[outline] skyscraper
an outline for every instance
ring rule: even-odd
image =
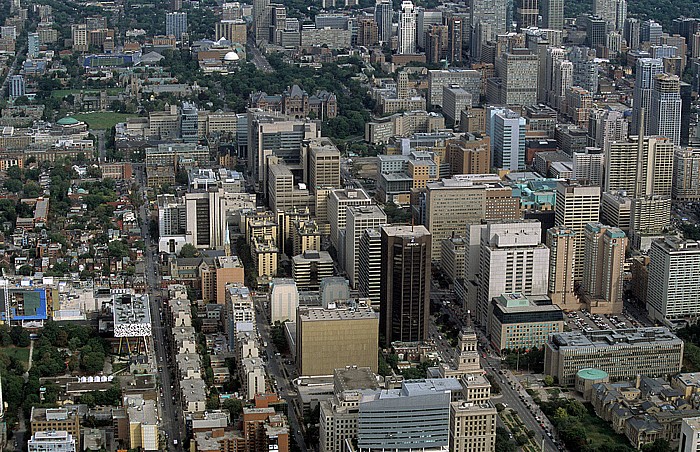
[[[486,325],[489,314],[489,307],[493,298],[506,293],[520,292],[524,295],[543,295],[547,293],[549,261],[549,249],[541,243],[541,223],[536,220],[504,220],[488,222],[481,232],[479,265],[480,273],[478,280],[476,317],[479,324]]]
[[[423,226],[386,226],[381,228],[382,256],[382,268],[380,318],[380,338],[386,346],[395,341],[413,342],[426,340],[427,336],[430,301],[431,263],[431,233]]]
[[[661,321],[668,319],[677,319],[687,317],[695,317],[700,310],[700,300],[697,296],[697,282],[700,278],[700,242],[692,241],[684,241],[674,237],[653,241],[649,251],[650,261],[648,269],[648,276],[649,280],[647,296],[647,310],[651,318]]]
[[[9,80],[9,97],[14,99],[20,97],[25,96],[26,92],[24,76],[20,75],[12,75]]]
[[[623,309],[624,269],[625,252],[627,245],[627,239],[624,232],[618,228],[603,225],[599,223],[588,223],[585,227],[584,235],[585,239],[584,264],[582,285],[586,303],[590,311],[599,314],[621,314]]]
[[[544,28],[558,30],[563,30],[564,20],[564,0],[541,0],[542,24]]]
[[[477,62],[481,60],[481,47],[486,41],[493,40],[499,34],[507,32],[507,0],[470,0],[467,2],[470,9],[470,22],[471,36],[470,38],[471,50],[470,56],[472,61]]]
[[[538,8],[538,0],[518,0],[516,20],[520,30],[530,27],[536,27],[538,24],[539,9]]]
[[[391,42],[392,30],[393,12],[391,0],[377,0],[375,7],[375,20],[377,24],[380,42],[387,43]]]
[[[38,33],[28,33],[27,50],[27,54],[29,58],[35,58],[39,55],[39,51],[40,41]]]
[[[653,89],[655,77],[663,72],[663,63],[660,59],[644,58],[637,59],[634,90],[633,97],[632,130],[636,132],[639,130],[639,119],[643,109],[645,118],[644,130],[649,130],[649,125],[650,113],[649,109],[651,101],[651,93]]]
[[[441,25],[443,22],[442,11],[431,10],[427,10],[421,7],[422,8],[417,8],[417,22],[416,39],[418,48],[424,50],[426,49],[426,34],[431,25]]]
[[[487,121],[492,125],[488,132],[493,144],[493,152],[492,161],[495,168],[517,171],[525,168],[525,118],[510,109],[489,108],[487,115]]]
[[[584,228],[589,222],[599,222],[601,192],[600,187],[587,185],[584,181],[561,181],[557,183],[555,213],[555,225],[568,228],[576,233],[575,239],[574,274],[574,281],[581,281],[583,276],[583,267],[585,246],[584,245]]]
[[[657,74],[654,79],[650,102],[649,133],[652,135],[658,135],[666,137],[672,140],[673,144],[677,145],[681,145],[681,118],[682,102],[680,92],[680,79],[677,75],[661,74]]]
[[[401,5],[401,10],[399,18],[398,41],[398,54],[416,54],[416,13],[414,5],[410,0],[404,0]]]
[[[378,228],[379,226],[387,224],[387,217],[383,210],[378,206],[374,205],[368,206],[348,206],[346,212],[346,223],[345,246],[344,254],[345,258],[344,267],[351,285],[357,288],[359,260],[360,253],[359,252],[360,240],[365,230],[369,228]]]
[[[558,227],[556,226],[547,230],[547,245],[550,250],[549,267],[548,294],[552,300],[552,303],[559,305],[562,309],[569,310],[577,310],[580,306],[579,301],[574,291],[574,281],[573,277],[575,257],[575,241],[576,233],[571,229],[564,227]]]
[[[453,16],[448,19],[448,52],[447,59],[452,64],[460,64],[463,60],[463,36],[464,22],[462,17]]]
[[[360,239],[357,275],[357,285],[359,297],[369,298],[374,306],[380,305],[381,297],[382,261],[381,234],[378,229],[366,229],[363,233]]]
[[[180,40],[183,33],[187,33],[187,12],[171,12],[166,14],[166,35],[171,35],[175,36],[176,40]]]
[[[269,0],[253,0],[253,19],[254,35],[256,43],[261,42],[268,42],[270,39],[270,30],[272,11]]]
[[[510,106],[524,106],[535,105],[537,102],[538,70],[539,60],[537,55],[530,53],[528,49],[513,49],[509,52],[505,52],[496,61],[496,75],[501,78],[502,82],[500,96],[500,104]]]

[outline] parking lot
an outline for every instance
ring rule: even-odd
[[[607,315],[591,314],[586,309],[576,311],[572,311],[567,314],[566,324],[573,331],[587,331],[630,328],[643,326],[625,312],[620,315]]]

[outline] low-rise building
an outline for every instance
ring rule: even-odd
[[[492,345],[499,350],[510,350],[538,348],[545,344],[550,334],[562,332],[565,323],[563,312],[559,306],[553,305],[548,296],[526,296],[521,293],[507,293],[494,298],[491,305],[489,321],[489,332]]]

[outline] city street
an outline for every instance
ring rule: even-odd
[[[179,398],[172,387],[170,370],[174,368],[166,344],[165,334],[161,319],[162,303],[162,292],[160,286],[160,267],[157,261],[157,254],[151,250],[151,245],[157,245],[150,236],[148,229],[149,219],[146,201],[141,208],[142,233],[146,243],[145,262],[147,289],[150,299],[152,323],[152,349],[151,358],[155,354],[158,375],[160,379],[161,390],[159,407],[161,415],[161,426],[167,437],[167,450],[183,451],[182,446],[182,437],[181,433],[184,429],[184,423],[181,418],[181,408],[175,406],[175,397]],[[135,172],[142,194],[145,181],[143,171]]]

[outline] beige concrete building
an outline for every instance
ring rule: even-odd
[[[353,302],[348,305],[338,306],[332,309],[316,308],[299,308],[297,316],[297,365],[301,376],[332,375],[335,369],[350,366],[367,367],[376,373],[378,364],[379,317],[371,308]]]
[[[278,256],[279,250],[275,244],[275,240],[268,236],[264,238],[254,238],[252,249],[253,259],[256,264],[257,273],[259,277],[268,276],[275,276],[277,272]]]
[[[673,198],[677,200],[686,201],[695,201],[700,200],[700,149],[689,149],[683,148],[681,149],[676,149],[674,156],[674,165]]]
[[[300,183],[296,184],[292,173],[289,167],[283,164],[271,164],[268,166],[267,189],[267,194],[268,204],[272,212],[292,210],[296,208],[307,208],[311,203],[311,197],[308,189],[304,184]]]
[[[588,223],[585,228],[584,234],[585,238],[584,264],[582,286],[585,295],[584,300],[589,311],[598,314],[621,314],[623,309],[624,275],[624,269],[625,253],[627,245],[627,237],[621,229],[607,226],[600,223]]]
[[[309,186],[310,190],[314,191],[318,186],[340,188],[340,153],[336,146],[327,138],[321,138],[312,140],[305,144],[303,156],[306,163],[304,164],[305,178]]]
[[[451,237],[441,242],[441,268],[448,278],[453,283],[459,279],[464,279],[465,272],[465,268],[466,243],[463,237]]]
[[[223,38],[234,43],[246,44],[247,38],[246,22],[240,18],[235,20],[222,20],[216,23],[215,28],[215,41]]]
[[[59,408],[43,408],[33,407],[30,416],[30,425],[32,433],[44,431],[65,431],[71,434],[76,440],[76,449],[81,450],[80,420],[80,416],[78,412],[78,406],[70,405]]]
[[[459,234],[466,230],[468,224],[478,223],[483,219],[516,219],[520,217],[519,206],[519,201],[512,197],[512,189],[503,185],[497,175],[489,174],[475,174],[471,175],[461,175],[435,182],[426,184],[426,226],[433,236],[432,247],[432,255],[435,260],[439,260],[441,255],[441,242],[449,238],[455,233]]]
[[[346,209],[350,206],[367,206],[373,204],[367,193],[362,189],[338,189],[330,192],[328,197],[327,208],[328,221],[330,224],[330,236],[331,242],[337,251],[341,245],[340,238],[341,230],[344,230],[346,226]]]
[[[313,220],[297,220],[292,222],[292,234],[293,248],[292,255],[298,255],[310,250],[317,250],[321,249],[321,241],[323,233],[318,223]]]
[[[459,140],[451,140],[447,142],[447,156],[452,174],[488,174],[490,170],[491,148],[490,137],[486,136],[481,138],[477,138],[473,135],[467,134]]]
[[[548,294],[553,303],[566,310],[576,310],[580,308],[580,302],[574,291],[574,282],[573,277],[575,257],[575,240],[576,234],[573,230],[568,228],[556,226],[547,230],[547,245],[550,250],[549,271]]]
[[[359,254],[360,239],[365,230],[369,228],[375,229],[382,225],[387,224],[387,216],[381,207],[374,205],[368,206],[351,206],[346,209],[346,224],[345,241],[343,254],[345,257],[344,268],[352,287],[357,287],[357,283],[360,252]]]
[[[574,240],[575,252],[573,282],[581,281],[583,277],[584,241],[584,229],[587,223],[599,221],[600,205],[600,187],[587,185],[583,182],[571,181],[561,181],[557,183],[555,214],[555,225],[568,228],[576,233]]]
[[[479,403],[460,401],[450,403],[449,452],[470,452],[491,451],[495,450],[497,410],[490,401]]]
[[[588,332],[570,332],[551,335],[545,347],[545,364],[544,373],[557,378],[561,386],[574,386],[576,372],[586,368],[600,369],[608,373],[611,380],[633,380],[639,375],[644,376],[657,377],[675,374],[681,370],[684,342],[664,327],[648,327],[635,329],[617,330],[599,330]]]

